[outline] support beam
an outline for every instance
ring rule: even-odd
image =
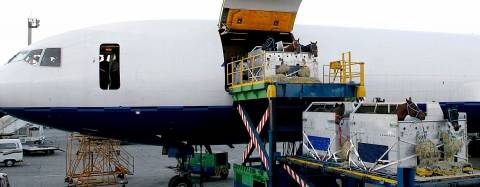
[[[274,136],[275,128],[275,121],[276,113],[275,115],[276,110],[275,109],[274,101],[271,97],[269,100],[269,105],[270,111],[269,109],[270,114],[269,133],[269,150],[270,158],[269,163],[271,166],[270,170],[269,168],[269,173],[270,177],[269,184],[270,187],[276,186],[275,182],[276,180],[274,172],[275,170],[275,163],[276,141]]]
[[[411,187],[415,186],[415,168],[399,168],[401,167],[397,168],[397,180],[398,182],[397,187]]]
[[[298,183],[300,187],[309,187],[309,186],[305,180],[292,169],[292,168],[285,164],[283,164],[283,167],[292,178]]]
[[[269,170],[270,168],[269,162],[270,158],[265,148],[265,145],[260,136],[253,125],[250,118],[248,114],[244,112],[244,111],[240,104],[236,107],[242,119],[244,125],[250,137],[253,141],[254,144],[257,148],[258,153],[262,161],[262,163],[265,168],[265,169]]]
[[[262,117],[262,118],[258,125],[257,126],[256,131],[260,134],[264,128],[265,125],[267,120],[269,119],[270,113],[270,108],[267,108],[267,109]],[[243,153],[243,163],[245,163],[248,158],[249,158],[255,147],[254,148],[254,143],[252,138]]]

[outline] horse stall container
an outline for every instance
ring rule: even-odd
[[[406,168],[425,167],[431,168],[440,167],[436,163],[447,162],[450,164],[461,163],[467,163],[467,138],[466,113],[458,113],[458,120],[453,121],[461,127],[457,129],[453,128],[452,122],[445,118],[443,113],[438,103],[426,103],[426,118],[422,121],[416,118],[408,116],[402,121],[398,121],[397,110],[402,104],[386,103],[373,103],[371,104],[362,104],[355,112],[350,115],[350,126],[351,150],[349,156],[349,160],[360,168],[371,171],[396,174],[398,167]],[[456,141],[462,143],[456,144],[459,149],[455,151],[454,160],[447,159],[446,146],[452,144],[445,142],[449,139],[451,142]],[[426,152],[429,152],[427,157],[422,157],[424,154],[420,148],[424,147],[427,146]],[[424,162],[429,160],[434,162],[425,164]]]
[[[303,146],[304,144],[303,154],[322,160],[328,160],[332,159],[336,162],[339,158],[338,154],[341,148],[342,143],[348,140],[349,136],[348,121],[349,123],[348,116],[353,110],[353,103],[349,102],[313,102],[303,113]]]
[[[318,72],[318,65],[317,58],[310,52],[302,52],[298,53],[292,52],[286,52],[282,50],[276,51],[268,51],[262,50],[262,46],[256,46],[248,53],[248,57],[242,60],[229,63],[227,68],[233,70],[232,74],[233,84],[239,84],[243,82],[252,81],[268,80],[275,81],[309,81],[320,82]],[[302,77],[302,79],[288,79],[296,77]]]

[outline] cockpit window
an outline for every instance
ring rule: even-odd
[[[59,48],[47,48],[44,53],[40,65],[41,66],[59,67],[61,64],[61,49]]]
[[[28,54],[30,52],[28,51],[21,51],[18,53],[9,60],[8,63],[10,63],[24,60]]]
[[[28,63],[33,65],[37,65],[40,61],[40,60],[42,53],[43,49],[35,49],[37,50],[33,50],[29,52],[29,54],[25,57],[24,61]]]

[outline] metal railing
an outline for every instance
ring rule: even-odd
[[[227,72],[227,84],[229,87],[237,85],[265,80],[265,71],[267,68],[266,52],[264,50],[258,54],[247,57],[240,60],[234,61],[226,64]]]
[[[342,53],[342,59],[337,61],[333,61],[328,65],[324,65],[323,72],[323,82],[334,83],[340,83],[345,84],[355,82],[363,86],[364,84],[364,62],[352,62],[351,53],[350,51],[346,53]],[[328,67],[328,76],[325,72],[325,67]]]
[[[256,54],[250,55],[245,58],[227,63],[226,66],[227,70],[226,75],[227,86],[230,87],[260,81],[267,81],[274,78],[272,76],[277,74],[276,71],[280,62],[267,58],[268,52],[259,50]],[[335,83],[348,84],[354,82],[364,87],[364,62],[352,62],[351,52],[346,53],[342,53],[342,59],[337,61],[333,61],[328,65],[324,65],[323,76],[323,83]],[[315,59],[312,64],[306,66],[313,69],[313,75],[310,77],[318,78],[318,71]],[[298,70],[295,72],[291,72],[285,76],[289,77],[293,74],[297,74]],[[327,66],[328,68],[328,74],[324,71]],[[277,67],[271,67],[273,62]],[[296,64],[306,63],[298,61],[300,62]],[[283,52],[274,52],[278,54]]]

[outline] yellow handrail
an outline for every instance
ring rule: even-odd
[[[341,60],[333,61],[328,65],[329,69],[328,75],[328,83],[337,83],[346,84],[354,82],[357,80],[359,85],[357,91],[357,97],[365,97],[366,93],[365,89],[364,68],[364,62],[352,62],[351,52],[350,51],[346,53],[342,53],[342,57]],[[339,78],[339,80],[336,79]]]
[[[242,84],[265,80],[265,72],[267,64],[266,59],[266,53],[267,52],[263,51],[259,54],[253,55],[239,60],[227,63],[227,84],[229,87]],[[247,75],[247,80],[244,80],[244,75]]]
[[[330,62],[329,66],[329,70],[328,77],[329,83],[339,83],[346,84],[355,81],[358,77],[358,81],[357,83],[361,85],[364,85],[364,62],[352,62],[351,53],[352,52],[348,52],[346,53],[342,53],[342,56],[341,60],[335,61]],[[338,82],[337,78],[339,78]]]

